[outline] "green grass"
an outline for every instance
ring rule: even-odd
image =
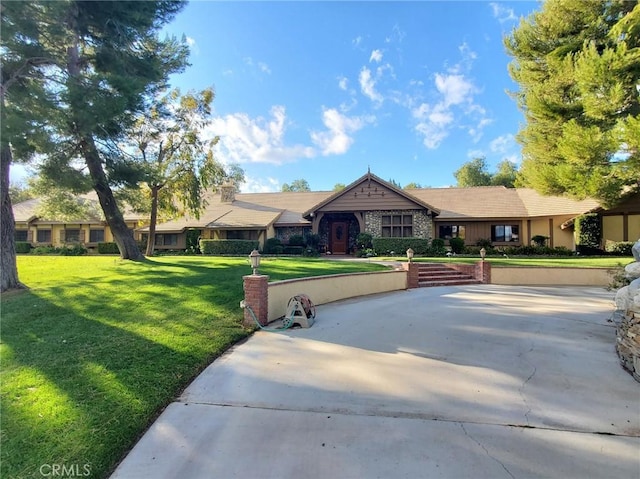
[[[250,333],[241,327],[242,313],[238,306],[242,296],[242,276],[251,272],[246,258],[178,257],[160,257],[138,263],[120,260],[114,257],[35,257],[26,255],[17,257],[20,280],[31,289],[2,295],[2,341],[0,345],[2,409],[1,436],[2,443],[0,476],[8,478],[41,477],[41,465],[78,466],[81,473],[89,470],[92,477],[105,477],[166,405],[205,367],[230,346]],[[379,269],[384,267],[375,264],[288,259],[264,259],[260,272],[269,275],[271,280]]]
[[[615,268],[621,265],[623,266],[633,261],[633,257],[507,257],[501,257],[487,256],[486,261],[490,262],[493,267],[571,267],[594,268]],[[456,256],[451,258],[443,257],[421,258],[415,258],[414,261],[419,262],[461,263],[471,264],[480,261],[479,257]],[[374,259],[384,260],[386,259],[393,260],[399,260],[406,261],[406,258],[398,258],[383,257]]]

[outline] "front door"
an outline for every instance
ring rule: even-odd
[[[332,222],[331,225],[331,233],[330,237],[331,241],[329,247],[332,254],[346,254],[348,245],[348,222]]]

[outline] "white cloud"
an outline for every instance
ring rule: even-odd
[[[256,193],[275,192],[280,191],[280,184],[278,180],[274,178],[268,177],[266,179],[260,178],[256,178],[245,176],[245,182],[240,185],[240,189],[242,193]]]
[[[453,105],[458,105],[466,101],[470,101],[472,96],[475,91],[474,85],[462,75],[449,75],[436,73],[435,78],[435,84],[436,88],[443,96],[443,102],[445,107],[449,107]]]
[[[469,150],[467,153],[467,157],[471,159],[484,157],[486,156],[483,150],[477,149],[473,149],[475,150]]]
[[[496,138],[490,142],[489,146],[491,151],[495,153],[506,153],[511,150],[515,146],[514,137],[512,134],[506,134]]]
[[[315,151],[311,146],[299,145],[288,146],[284,144],[284,134],[286,130],[286,112],[284,106],[273,106],[270,112],[271,116],[268,120],[262,117],[252,118],[244,113],[235,113],[213,119],[207,130],[212,135],[220,135],[220,141],[215,149],[218,157],[224,164],[235,163],[268,163],[277,165],[315,156]]]
[[[383,102],[383,98],[381,94],[377,92],[375,88],[376,80],[372,76],[371,72],[367,67],[363,67],[359,75],[359,82],[361,89],[362,93],[369,98],[375,103],[379,104]]]
[[[374,121],[374,117],[350,117],[341,113],[337,110],[333,108],[329,109],[323,108],[323,122],[327,130],[318,132],[318,131],[311,132],[311,138],[314,144],[320,148],[322,155],[326,156],[334,154],[336,155],[346,153],[353,143],[354,139],[351,135],[364,127],[366,124]]]
[[[370,54],[369,62],[376,61],[374,62],[379,63],[382,61],[383,55],[382,51],[378,49],[372,51],[371,56]]]
[[[261,71],[268,74],[271,74],[271,71],[269,67],[266,63],[262,62],[258,62],[258,66]]]
[[[495,18],[502,23],[508,21],[516,21],[517,19],[513,9],[504,6],[498,3],[492,2],[489,4],[492,10],[494,18]]]
[[[361,45],[363,40],[362,36],[358,36],[352,40],[352,45],[357,48],[359,48]]]
[[[191,52],[196,55],[199,55],[200,51],[196,41],[193,37],[186,36],[185,38],[185,42],[186,42]]]
[[[346,91],[348,90],[348,80],[346,77],[342,76],[341,76],[339,77],[338,78],[338,85],[341,90]]]

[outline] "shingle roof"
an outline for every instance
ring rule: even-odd
[[[555,215],[580,214],[597,206],[597,202],[593,200],[576,201],[565,197],[545,197],[531,189],[523,188],[508,188],[501,186],[493,187],[439,188],[411,189],[409,193],[440,209],[440,215],[436,218],[439,220],[468,218],[473,219],[500,218],[515,217],[520,218]]]

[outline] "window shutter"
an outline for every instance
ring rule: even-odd
[[[27,242],[29,242],[29,243],[33,242],[33,232],[29,229],[27,233]]]
[[[66,232],[65,230],[61,230],[60,233],[60,242],[63,243],[66,241],[65,232]]]
[[[86,233],[84,229],[81,229],[79,232],[79,242],[81,243],[85,243],[85,235]]]

